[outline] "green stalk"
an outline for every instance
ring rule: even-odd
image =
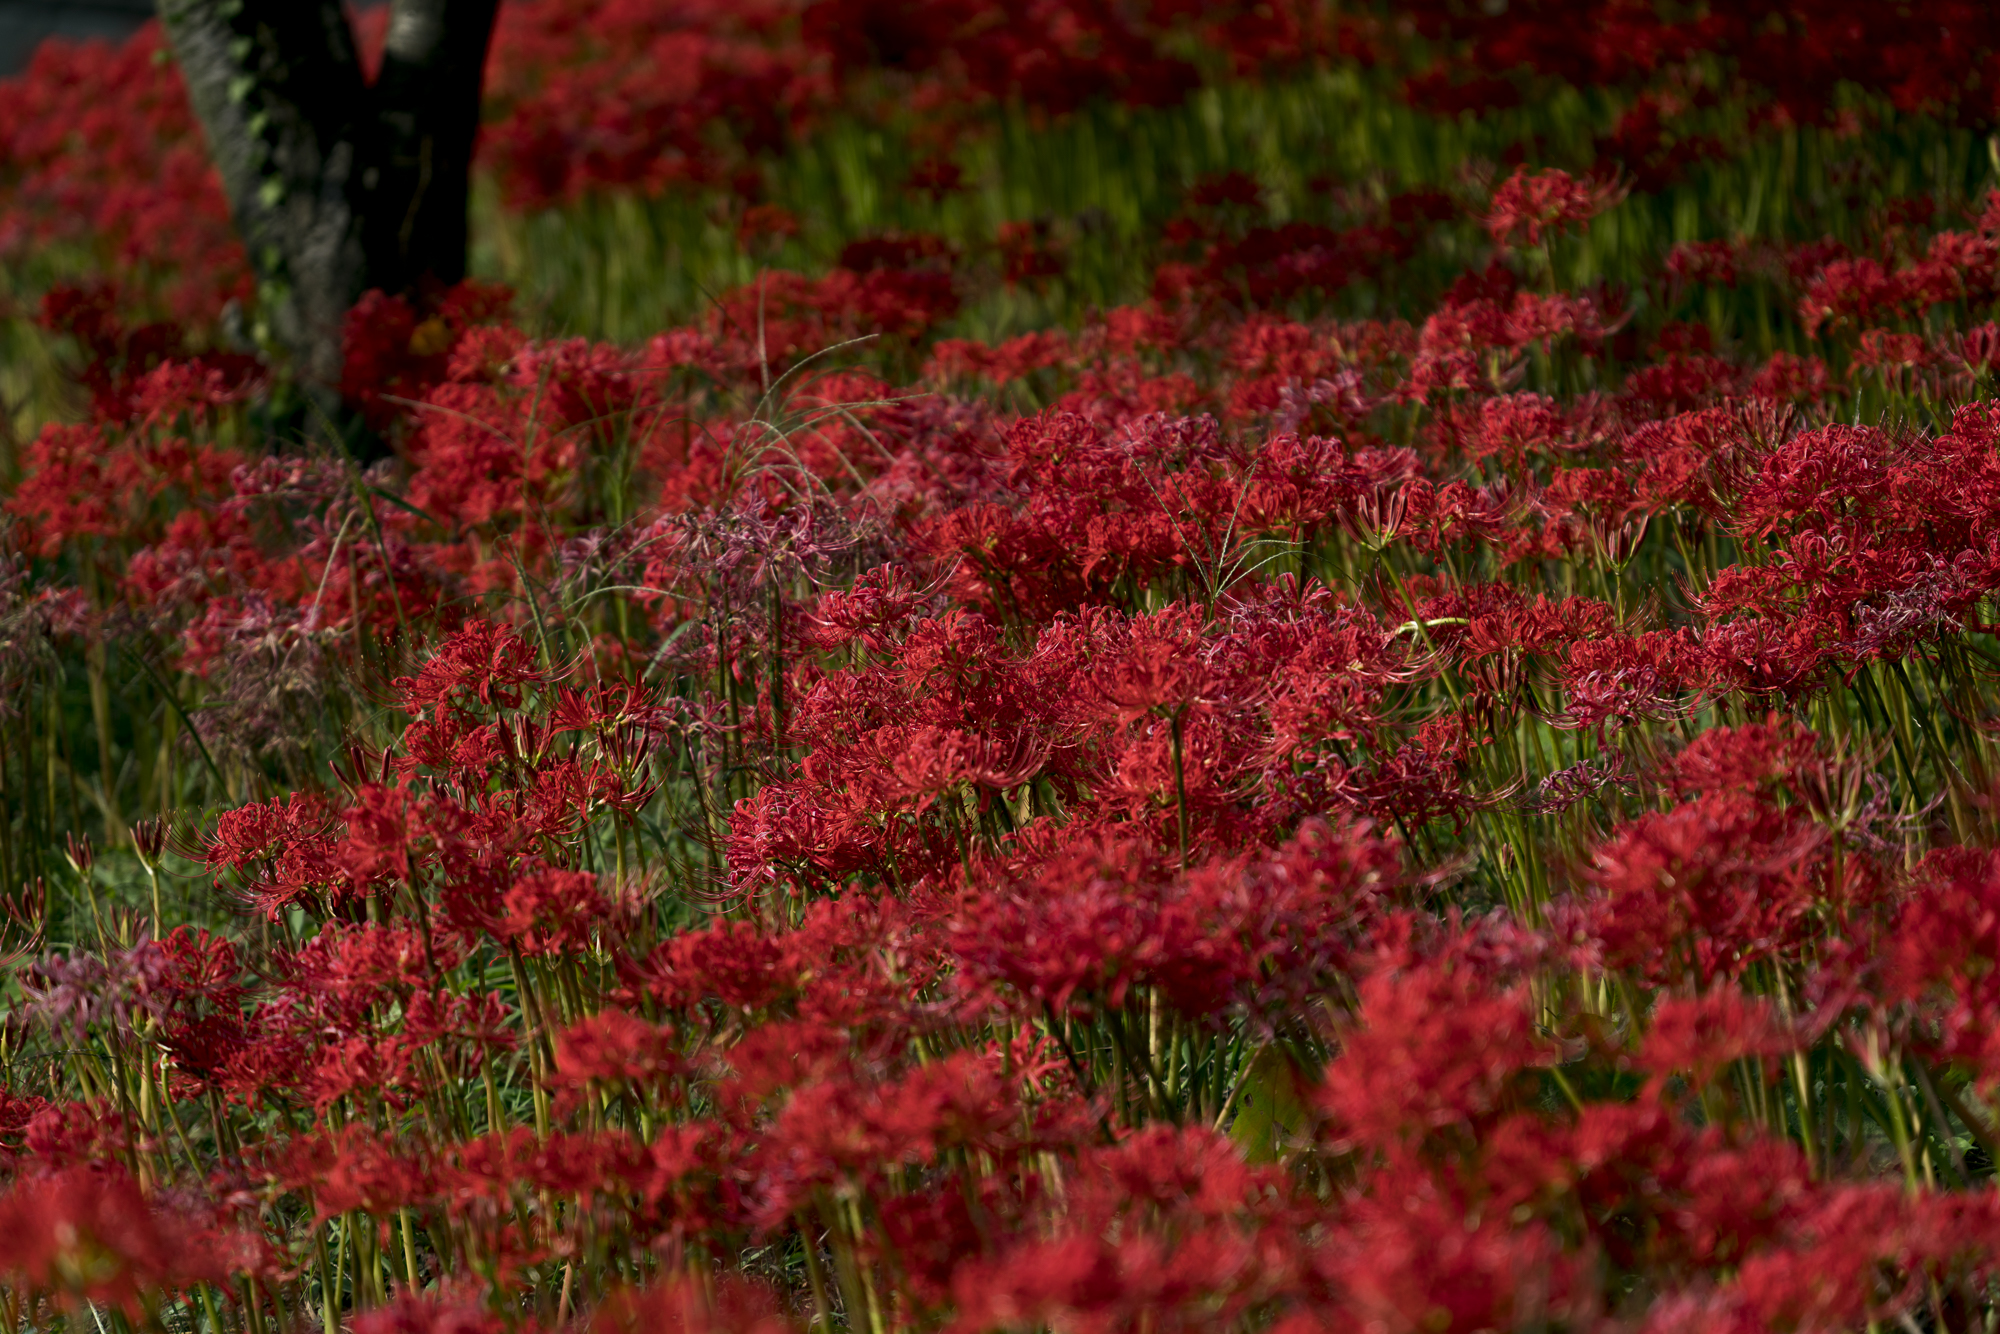
[[[509,947],[509,957],[517,990],[521,1000],[522,1017],[527,1030],[534,1111],[538,1137],[546,1138],[550,1132],[550,1112],[547,1089],[547,1075],[550,1057],[544,1046],[547,1036],[547,1023],[530,984],[526,968],[517,948]]]
[[[117,776],[113,760],[113,737],[104,645],[99,637],[91,643],[85,654],[86,676],[91,701],[99,758],[99,798],[105,815],[107,841],[125,828],[117,807]]]
[[[1183,709],[1175,710],[1170,719],[1170,733],[1176,788],[1179,868],[1185,874],[1188,864],[1188,820],[1183,755]]]
[[[414,1222],[411,1211],[407,1206],[398,1210],[398,1218],[401,1235],[405,1275],[409,1290],[413,1294],[421,1290],[415,1241]]]
[[[339,1322],[336,1307],[338,1300],[339,1284],[329,1264],[326,1241],[326,1224],[315,1229],[315,1237],[319,1271],[322,1289],[321,1313],[323,1334],[339,1334]]]
[[[1790,1059],[1799,1111],[1800,1139],[1806,1160],[1809,1177],[1818,1178],[1820,1174],[1813,1131],[1811,1084],[1804,1051],[1794,1051]],[[1792,1011],[1782,965],[1774,965],[1773,972],[1781,1013],[1788,1022],[1792,1019]]]

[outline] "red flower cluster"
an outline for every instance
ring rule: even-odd
[[[1867,253],[1821,242],[1698,239],[1634,260],[1625,288],[1601,281],[1612,234],[1647,237],[1647,176],[1522,169],[1427,190],[1320,182],[1308,207],[1243,173],[1197,178],[1148,242],[1152,283],[1066,327],[969,338],[970,301],[1042,302],[1094,243],[1065,221],[1008,224],[977,245],[906,232],[853,239],[821,273],[767,272],[637,347],[536,336],[492,287],[362,302],[350,320],[347,392],[392,449],[384,463],[265,446],[272,394],[250,361],[201,352],[184,323],[137,322],[107,288],[57,287],[42,313],[83,364],[77,416],[22,444],[0,554],[0,868],[41,878],[0,903],[0,951],[17,1001],[0,1035],[0,1305],[10,1325],[481,1333],[509,1330],[1809,1330],[1989,1327],[2000,1258],[1991,1164],[2000,1147],[2000,647],[2000,344],[1993,202],[1879,201]],[[1398,34],[1303,6],[1029,5],[834,3],[591,7],[533,1],[506,10],[490,149],[509,186],[540,202],[600,187],[723,187],[839,92],[965,116],[1005,98],[1057,113],[1089,95],[1159,102],[1224,60],[1241,73]],[[1809,90],[1744,63],[1796,19],[1521,3],[1407,9],[1443,87],[1483,100],[1538,71],[1623,84],[1633,152],[1687,148],[1663,97],[1725,80],[1747,116],[1805,115]],[[1920,79],[1865,15],[1797,56],[1904,102],[1968,107],[1984,20],[1943,6],[1962,43]],[[906,183],[945,196],[964,184],[938,159]],[[753,247],[792,223],[771,206],[739,229]]]

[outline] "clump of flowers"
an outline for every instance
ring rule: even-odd
[[[895,98],[937,121],[897,188],[952,209],[981,190],[952,156],[1002,103],[1058,119],[1092,96],[1157,108],[1218,73],[1277,79],[1293,60],[1359,52],[1438,108],[1490,105],[1569,74],[1622,96],[1585,161],[1431,183],[1199,174],[1149,241],[1150,283],[1061,326],[973,338],[982,310],[1038,310],[1088,275],[1099,222],[1061,215],[843,238],[816,272],[765,271],[636,345],[542,336],[495,287],[363,299],[350,323],[345,394],[392,458],[269,444],[283,395],[248,356],[208,351],[197,315],[140,318],[121,287],[62,286],[40,308],[80,363],[73,412],[12,451],[0,564],[0,1309],[9,1328],[499,1334],[505,1331],[1958,1330],[1992,1326],[2000,1218],[1988,1180],[2000,1141],[2000,640],[1998,199],[1882,201],[1866,246],[1729,236],[1617,259],[1653,189],[1720,151],[1689,118],[1715,112],[1796,125],[1827,67],[1907,108],[1940,110],[1974,85],[1955,46],[1921,80],[1873,11],[1797,49],[1794,79],[1753,64],[1798,23],[1585,6],[1609,38],[1540,7],[1405,7],[1403,28],[1312,6],[579,6],[534,0],[504,15],[489,150],[503,188],[540,206],[601,190],[707,190],[712,233],[762,261],[802,252],[816,223],[758,195],[754,168],[842,95]],[[68,172],[45,126],[0,157],[0,187],[42,201]],[[153,67],[100,51],[51,55],[5,97],[63,99],[65,59],[146,81]],[[170,98],[146,133],[174,140]]]

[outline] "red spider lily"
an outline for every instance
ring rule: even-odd
[[[1705,795],[1668,811],[1640,817],[1599,848],[1592,876],[1614,903],[1603,924],[1608,959],[1634,968],[1656,985],[1685,980],[1699,986],[1714,978],[1734,976],[1758,959],[1795,959],[1809,929],[1809,916],[1823,899],[1827,834],[1795,808],[1783,810],[1743,793]]]
[[[798,1326],[785,1317],[774,1294],[754,1282],[732,1275],[711,1286],[690,1278],[677,1279],[645,1289],[615,1291],[590,1322],[592,1334],[643,1334],[657,1330],[681,1334],[791,1334]]]
[[[555,1065],[560,1079],[579,1085],[594,1082],[613,1084],[631,1081],[646,1081],[676,1073],[684,1066],[678,1040],[673,1028],[651,1026],[621,1010],[607,1010],[573,1025],[556,1039]]]
[[[1885,378],[1891,378],[1930,365],[1932,353],[1921,336],[1880,329],[1870,329],[1862,332],[1849,373],[1856,374],[1871,370]]]
[[[1962,1284],[1977,1284],[1990,1270],[1991,1209],[1983,1203],[1910,1198],[1892,1187],[1849,1186],[1824,1191],[1803,1214],[1786,1246],[1772,1248],[1747,1258],[1728,1292],[1762,1323],[1853,1322],[1937,1308],[1938,1297]]]
[[[67,957],[52,955],[21,970],[19,977],[27,1016],[56,1030],[66,1029],[80,1042],[89,1028],[105,1023],[115,1030],[126,1030],[158,1013],[170,986],[168,957],[156,942],[144,940],[134,947],[99,958],[77,953]]]
[[[960,790],[967,785],[984,791],[1017,788],[1041,769],[1045,756],[1019,753],[1019,741],[1006,749],[994,739],[960,732],[954,729],[920,728],[907,730],[901,738],[881,737],[896,749],[895,771],[887,780],[891,800],[916,798],[915,811],[920,813],[940,796]]]
[[[239,1252],[229,1237],[190,1221],[161,1216],[127,1176],[91,1165],[16,1182],[0,1200],[0,1253],[11,1279],[72,1308],[84,1303],[102,1303],[138,1319],[144,1292],[194,1282],[221,1282],[248,1257]]]
[[[398,922],[392,925],[329,923],[317,936],[289,954],[284,963],[287,979],[302,992],[315,997],[366,1004],[380,994],[421,986],[435,966],[452,966],[457,960],[447,953],[440,958],[436,946],[411,924]]]
[[[1200,650],[1199,628],[1189,607],[1176,607],[1156,616],[1133,621],[1122,651],[1100,663],[1094,684],[1118,722],[1125,725],[1155,711],[1176,718],[1202,703],[1204,691],[1213,689],[1215,683],[1206,666],[1196,657]]]
[[[1476,404],[1476,411],[1441,415],[1436,425],[1441,439],[1452,441],[1472,461],[1498,455],[1515,474],[1519,474],[1529,454],[1552,452],[1569,438],[1569,419],[1551,399],[1533,394],[1495,396]]]
[[[906,188],[922,192],[937,200],[964,188],[963,171],[956,163],[942,157],[935,157],[916,163],[905,182]]]
[[[51,424],[43,429],[26,451],[24,482],[6,501],[7,511],[25,520],[29,548],[45,556],[55,556],[68,542],[91,537],[146,540],[156,534],[143,513],[148,503],[172,492],[222,495],[239,458],[210,446],[194,447],[175,439],[156,440],[144,435],[108,439],[103,427]]]
[[[1553,1063],[1556,1053],[1537,1035],[1524,991],[1496,989],[1464,967],[1441,961],[1402,971],[1381,970],[1361,982],[1356,1024],[1342,1034],[1342,1055],[1328,1066],[1321,1098],[1339,1143],[1367,1150],[1392,1150],[1439,1132],[1476,1128],[1517,1101],[1523,1073]]]
[[[963,906],[952,926],[955,952],[973,985],[1006,982],[1039,1009],[1092,1011],[1122,1007],[1132,987],[1150,984],[1190,1021],[1220,1023],[1234,1006],[1309,992],[1346,963],[1386,878],[1386,850],[1362,828],[1341,831],[1313,828],[1265,867],[1213,864],[1183,878],[1175,875],[1163,850],[1108,831],[1070,835],[1018,890],[997,884]]]
[[[331,815],[324,802],[311,794],[291,793],[284,800],[238,807],[222,814],[203,854],[210,866],[226,866],[239,872],[259,864],[280,864],[302,860],[309,862],[320,852],[331,823]]]
[[[610,917],[610,906],[598,889],[594,875],[531,865],[524,866],[506,887],[483,925],[495,938],[527,955],[574,953],[588,948],[594,931]]]
[[[1826,395],[1829,375],[1824,362],[1816,357],[1800,357],[1782,350],[1775,353],[1751,381],[1750,390],[1752,396],[1776,400],[1802,400],[1816,403]]]
[[[387,1214],[407,1205],[425,1203],[439,1191],[435,1166],[419,1147],[382,1137],[362,1127],[354,1126],[320,1137],[302,1138],[287,1146],[286,1158],[275,1167],[279,1179],[294,1188],[310,1190],[321,1221],[359,1208]]]
[[[401,417],[406,407],[391,400],[421,401],[441,382],[466,378],[454,372],[460,362],[458,350],[473,329],[504,317],[512,296],[506,289],[467,282],[446,291],[420,311],[409,299],[373,291],[364,294],[345,318],[342,393],[361,408],[373,427],[385,430]]]
[[[1513,175],[1495,190],[1483,224],[1496,243],[1504,247],[1523,244],[1531,248],[1542,244],[1544,232],[1557,233],[1572,225],[1584,223],[1619,202],[1624,192],[1614,184],[1578,180],[1557,168],[1535,173],[1519,167]]]
[[[822,1079],[801,1081],[777,1118],[762,1154],[764,1197],[758,1208],[767,1224],[788,1217],[819,1187],[850,1189],[906,1165],[927,1165],[947,1151],[977,1152],[1005,1160],[1029,1145],[1020,1144],[1019,1117],[997,1057],[962,1053],[893,1081],[865,1082],[852,1071],[832,1070]]]
[[[1316,1261],[1345,1292],[1345,1306],[1358,1318],[1383,1329],[1469,1331],[1557,1319],[1589,1318],[1594,1297],[1574,1257],[1564,1254],[1554,1235],[1536,1223],[1513,1228],[1476,1212],[1468,1215],[1435,1190],[1414,1182],[1412,1190],[1363,1205]]]
[[[1737,281],[1739,254],[1737,247],[1726,241],[1679,242],[1666,255],[1663,267],[1668,276],[1678,282],[1708,284],[1721,287],[1734,287]]]
[[[1983,1093],[1989,1094],[2000,1078],[2000,1002],[1995,973],[1983,960],[2000,924],[2000,880],[1996,880],[1990,856],[1965,851],[1940,856],[1902,910],[1889,942],[1888,995],[1916,1002],[1927,1016],[1935,1016],[1936,1028],[1924,1025],[1917,1040],[1924,1048],[1969,1067]]]
[[[1062,257],[1049,241],[1047,223],[1008,222],[1001,225],[998,237],[1004,281],[1009,285],[1042,283],[1063,273]]]
[[[951,1284],[963,1328],[1038,1320],[1120,1330],[1158,1321],[1161,1328],[1201,1328],[1281,1291],[1291,1257],[1268,1169],[1247,1168],[1226,1141],[1208,1131],[1157,1128],[1093,1151],[1079,1163],[1066,1225],[1055,1237],[1025,1239],[993,1259],[961,1264]]]
[[[102,1101],[70,1101],[42,1104],[22,1129],[23,1146],[36,1161],[55,1171],[129,1161],[132,1128]]]
[[[694,205],[723,249],[820,265],[724,287],[696,321],[627,345],[528,335],[492,288],[363,298],[351,322],[345,391],[398,455],[365,471],[312,455],[248,458],[282,405],[248,359],[198,351],[241,258],[187,250],[223,217],[206,177],[123,194],[158,211],[92,223],[156,274],[51,292],[42,321],[77,365],[76,418],[22,443],[0,584],[0,865],[30,874],[66,818],[118,834],[76,854],[14,933],[103,937],[21,971],[24,1022],[0,1026],[0,1220],[32,1322],[88,1300],[170,1324],[214,1297],[270,1328],[317,1320],[369,1330],[878,1327],[1060,1330],[1973,1327],[1988,1314],[1995,1214],[1976,1185],[1997,1132],[1990,604],[2000,584],[2000,412],[1975,400],[1996,361],[2000,201],[1880,200],[1866,154],[1902,121],[1819,123],[1838,72],[1870,119],[1894,104],[1971,117],[1995,29],[1971,6],[1810,16],[1561,6],[1054,4],[522,0],[505,8],[483,136],[500,195],[544,204],[602,193],[605,220]],[[1002,102],[1039,138],[1089,98],[1165,103],[1225,67],[1256,78],[1365,57],[1433,109],[1510,97],[1525,110],[1478,132],[1507,163],[1559,77],[1620,109],[1593,149],[1641,191],[1781,126],[1827,180],[1780,210],[1796,245],[1748,237],[1641,254],[1650,224],[1563,245],[1622,195],[1598,179],[1521,169],[1475,207],[1493,243],[1468,270],[1462,186],[1197,174],[1174,219],[1110,244],[1140,269],[1100,313],[1073,305],[1108,243],[1090,212],[983,232],[954,159],[991,195],[1018,139],[988,140]],[[75,123],[0,130],[0,251],[95,244],[52,209],[98,179],[102,154],[178,162],[192,122],[131,53],[51,56],[0,102]],[[939,231],[842,236],[775,203],[835,110]],[[173,852],[191,852],[247,920],[142,939],[126,870],[195,894]],[[230,792],[202,847],[134,818]],[[222,1227],[253,1214],[268,1255]]]
[[[508,1328],[507,1323],[474,1297],[457,1301],[426,1294],[421,1296],[406,1293],[398,1296],[391,1305],[362,1313],[355,1317],[351,1326],[355,1334],[499,1334]]]
[[[1687,1072],[1694,1088],[1702,1088],[1728,1063],[1750,1057],[1767,1058],[1788,1053],[1798,1046],[1799,1036],[1783,1023],[1774,1006],[1765,999],[1747,996],[1734,986],[1723,984],[1693,998],[1665,997],[1657,1005],[1637,1063],[1659,1076]]]
[[[447,638],[415,677],[401,678],[396,683],[403,706],[415,717],[467,694],[484,706],[506,709],[520,708],[522,687],[545,684],[551,675],[535,666],[536,652],[514,629],[491,622],[474,621]]]
[[[1766,723],[1704,731],[1671,761],[1670,781],[1678,790],[1719,792],[1731,789],[1755,790],[1767,784],[1787,782],[1821,769],[1816,737],[1775,714]]]
[[[1894,318],[1909,299],[1909,289],[1899,276],[1888,272],[1879,262],[1868,258],[1838,259],[1826,265],[1813,279],[1800,303],[1800,316],[1809,335],[1817,334],[1824,324],[1838,320],[1872,325],[1885,317]]]
[[[1741,376],[1737,367],[1717,357],[1700,354],[1671,353],[1659,364],[1636,369],[1626,379],[1621,399],[1629,417],[1635,420],[1663,417],[1711,405],[1736,392]]]

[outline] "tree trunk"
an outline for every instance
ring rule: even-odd
[[[372,87],[364,79],[350,26],[338,0],[158,0],[159,13],[208,141],[258,281],[258,310],[267,339],[287,354],[302,385],[324,400],[340,382],[343,321],[357,297],[372,287],[400,293],[461,280],[466,267],[468,181],[485,62],[498,0],[393,0],[383,68]]]
[[[479,120],[483,73],[499,0],[398,0],[392,7],[384,61],[372,90],[378,176],[365,212],[364,243],[372,285],[399,292],[427,283],[454,284],[465,278],[470,166]]]

